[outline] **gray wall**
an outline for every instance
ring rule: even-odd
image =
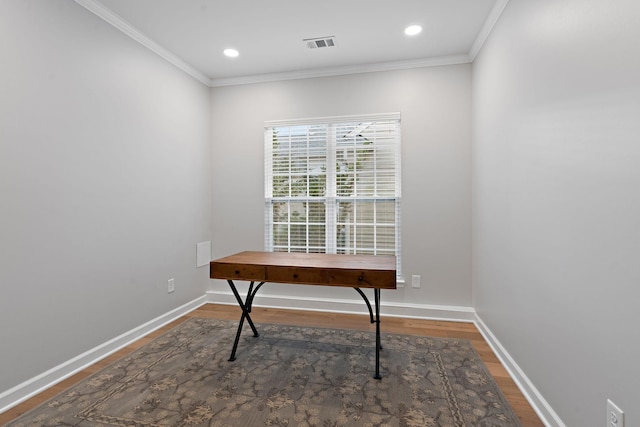
[[[403,272],[409,283],[412,274],[422,275],[422,288],[413,290],[410,286],[382,295],[385,301],[462,306],[471,306],[470,271],[470,158],[471,66],[466,64],[430,68],[213,88],[212,93],[214,210],[213,214],[212,249],[214,258],[243,250],[262,250],[264,246],[264,121],[269,120],[395,112],[401,112],[402,128],[402,244]],[[285,295],[296,298],[323,298],[360,299],[352,290],[311,287],[271,285],[260,290],[261,295]],[[210,290],[227,290],[227,285],[221,281],[212,281]]]
[[[0,391],[6,390],[119,335],[202,295],[208,274],[207,269],[195,269],[195,243],[210,239],[211,201],[209,89],[183,73],[72,1],[0,1],[0,289]],[[168,278],[176,278],[176,293],[167,294]]]
[[[606,399],[610,398],[626,411],[626,426],[640,426],[640,364],[640,309],[640,221],[640,3],[634,0],[607,2],[592,0],[535,1],[511,0],[473,66],[473,293],[475,309],[567,425],[584,427],[605,425]]]
[[[412,274],[422,274],[422,289],[405,288],[385,295],[387,302],[472,306],[568,426],[603,426],[606,398],[611,398],[626,411],[628,426],[640,424],[638,323],[640,228],[640,145],[640,86],[639,3],[632,1],[565,0],[553,2],[511,1],[473,66],[462,65],[208,89],[73,2],[57,0],[0,1],[0,6],[0,235],[0,390],[5,390],[211,290],[226,289],[224,282],[207,280],[207,268],[195,269],[195,243],[212,237],[214,258],[245,249],[263,249],[263,122],[267,120],[401,111],[403,126],[403,272],[409,282]],[[359,299],[348,290],[270,285],[260,293],[306,298]],[[176,278],[176,293],[166,294],[166,280]]]

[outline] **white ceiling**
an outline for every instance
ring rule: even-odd
[[[342,74],[472,61],[474,57],[508,0],[324,0],[320,2],[302,0],[75,0],[82,5],[210,86],[310,76]],[[336,47],[309,49],[302,39],[335,35]],[[424,31],[417,36],[407,37],[402,30],[410,24],[420,24]],[[238,49],[241,55],[233,60],[224,56],[221,51],[230,47]]]

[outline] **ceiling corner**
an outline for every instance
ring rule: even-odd
[[[508,3],[510,0],[497,0],[490,13],[468,54],[471,63],[473,62],[487,39]]]
[[[141,32],[121,17],[96,0],[75,0],[76,3],[93,13],[100,18],[133,39],[194,78],[208,87],[212,87],[212,79],[193,67],[171,52],[163,47]]]

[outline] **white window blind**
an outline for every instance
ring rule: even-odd
[[[400,199],[401,195],[400,150],[400,114],[389,114],[271,122],[265,122],[265,249],[270,251],[353,254],[396,255],[398,264],[397,269],[400,276]]]

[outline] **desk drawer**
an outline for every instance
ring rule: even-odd
[[[396,275],[395,271],[370,271],[348,270],[333,269],[329,272],[328,283],[329,285],[338,286],[346,286],[362,288],[371,288],[394,289],[396,288]]]
[[[282,267],[267,267],[267,281],[272,282],[297,284],[295,283],[312,284],[325,284],[327,280],[327,275],[326,271],[316,269],[300,267]]]
[[[210,266],[210,278],[252,281],[264,281],[266,278],[265,266],[245,265],[235,265],[220,263],[216,263],[212,262]]]

